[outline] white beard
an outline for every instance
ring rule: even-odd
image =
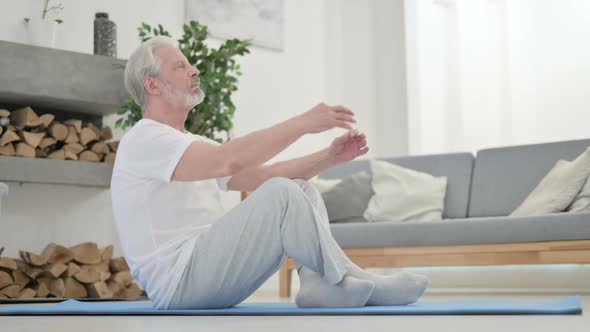
[[[196,93],[194,95],[189,92],[184,93],[172,88],[171,83],[164,81],[168,96],[169,99],[175,103],[179,102],[183,102],[187,110],[190,110],[204,101],[205,95],[204,91],[198,88]]]
[[[189,110],[194,108],[196,106],[203,102],[205,95],[204,91],[199,88],[198,89],[195,95],[187,94],[186,97],[186,106]]]

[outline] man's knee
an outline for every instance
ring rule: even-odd
[[[290,179],[283,177],[273,177],[263,183],[260,188],[266,190],[271,191],[277,193],[288,193],[301,190],[299,185],[294,181]]]
[[[303,188],[304,187],[310,186],[311,184],[307,181],[306,180],[297,178],[292,180],[294,182],[298,185]]]
[[[308,196],[307,189],[299,185],[296,181],[282,177],[275,177],[268,180],[261,185],[258,190],[258,195],[265,197],[265,202],[273,202],[277,206],[285,207],[296,201],[303,204],[306,200],[302,197]]]
[[[266,181],[260,188],[264,188],[277,197],[293,197],[293,195],[304,194],[310,199],[311,199],[313,203],[323,199],[322,198],[320,193],[316,187],[306,180],[302,179],[290,179],[282,177],[275,177]]]

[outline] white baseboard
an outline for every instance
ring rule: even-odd
[[[563,288],[565,289],[555,288],[552,289],[548,288],[430,288],[424,293],[427,295],[443,295],[466,294],[523,294],[528,295],[551,294],[564,294],[575,295],[590,294],[590,288]]]
[[[590,265],[581,265],[570,264],[566,265],[533,265],[511,266],[462,267],[420,268],[407,268],[403,270],[426,275],[430,280],[430,286],[426,292],[427,295],[478,294],[590,294]],[[279,288],[279,280],[277,272],[256,292],[264,296],[278,296]],[[293,272],[292,287],[292,294],[296,294],[299,287],[299,280],[297,274]],[[394,273],[397,269],[371,269],[374,273],[387,274]]]

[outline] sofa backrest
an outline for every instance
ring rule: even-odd
[[[467,214],[470,183],[472,173],[474,157],[471,153],[455,153],[453,154],[445,154],[383,158],[383,160],[411,169],[422,172],[428,173],[434,176],[447,176],[447,189],[443,214],[443,218],[464,218]],[[326,179],[343,177],[363,170],[371,173],[368,160],[355,160],[350,162],[336,166],[321,173],[319,176]]]
[[[572,160],[582,153],[590,144],[590,140],[579,140],[516,146],[486,149],[478,151],[475,160],[469,206],[469,217],[498,216],[508,215],[518,207],[559,159]]]

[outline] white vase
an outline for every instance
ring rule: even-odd
[[[28,23],[28,30],[31,44],[37,46],[44,47],[53,48],[55,44],[55,39],[57,27],[58,23],[51,19],[31,18]]]

